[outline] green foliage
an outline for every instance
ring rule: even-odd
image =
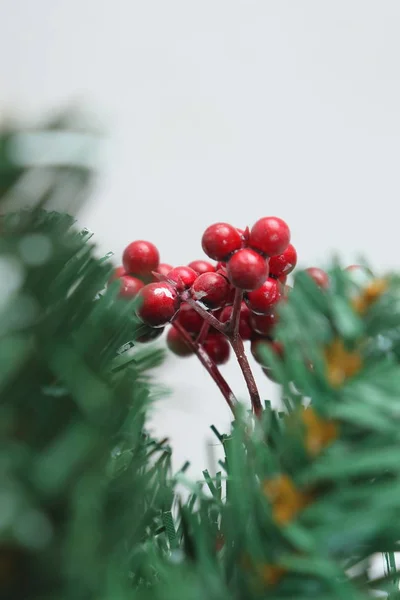
[[[137,332],[144,329],[134,318],[132,303],[119,301],[115,286],[104,287],[113,269],[107,258],[97,259],[90,241],[90,232],[77,230],[71,217],[36,208],[7,214],[1,220],[0,255],[1,285],[0,324],[0,418],[1,436],[0,459],[0,589],[2,598],[74,598],[101,597],[109,582],[117,581],[122,564],[126,583],[132,550],[145,542],[150,531],[162,526],[162,517],[154,506],[170,509],[172,497],[167,477],[170,467],[170,450],[165,442],[159,443],[145,433],[145,415],[152,396],[146,371],[160,363],[162,351],[130,350]],[[75,167],[70,167],[74,191],[76,182]],[[85,173],[81,183],[85,188],[90,174]],[[63,186],[68,186],[70,178],[64,177]],[[11,179],[8,175],[4,179],[7,186]]]
[[[166,440],[156,441],[146,431],[146,415],[156,390],[147,371],[162,360],[162,351],[137,349],[134,340],[141,327],[133,316],[133,304],[118,299],[115,286],[105,286],[111,272],[108,257],[97,259],[87,231],[79,231],[68,215],[43,211],[40,207],[5,215],[1,222],[0,251],[0,586],[2,599],[202,600],[237,600],[293,598],[297,600],[365,600],[379,590],[399,599],[397,573],[394,558],[400,540],[399,369],[400,343],[399,278],[391,277],[373,293],[337,267],[332,270],[330,291],[322,292],[303,272],[297,276],[293,292],[282,311],[278,337],[285,349],[283,361],[267,351],[264,358],[281,384],[283,411],[275,411],[266,403],[262,419],[256,422],[242,407],[226,436],[213,430],[226,455],[215,475],[204,471],[202,480],[194,483],[186,476],[187,464],[177,473],[171,473],[171,452]],[[0,143],[0,186],[9,194],[20,177],[4,152],[4,139]],[[372,555],[384,552],[387,575],[373,582],[368,574]],[[91,175],[79,166],[82,189],[88,190]],[[74,165],[63,171],[63,190],[68,195],[68,174]],[[71,186],[76,193],[76,177]]]

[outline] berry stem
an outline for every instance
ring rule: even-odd
[[[194,352],[200,361],[217,385],[220,390],[233,414],[235,415],[234,407],[237,402],[236,398],[225,379],[224,379],[216,365],[210,358],[204,348],[193,341],[189,334],[186,331],[178,322],[174,322],[173,326],[179,333],[188,345]]]
[[[239,333],[240,314],[243,297],[243,292],[240,288],[236,288],[235,293],[231,318],[228,325],[227,329],[227,333],[228,337],[231,334],[234,341],[238,337]]]
[[[255,415],[260,418],[262,414],[262,406],[257,386],[246,355],[242,339],[238,334],[235,338],[228,336],[230,342],[237,359],[239,365],[241,369],[248,388],[252,406]]]
[[[222,333],[226,335],[226,324],[221,322],[215,317],[194,300],[189,297],[183,296],[183,299],[197,312],[203,317],[204,321],[217,330]]]
[[[196,339],[196,344],[200,345],[203,343],[207,336],[210,328],[210,324],[206,321],[203,321],[200,331]]]
[[[243,342],[238,332],[240,315],[240,310],[243,292],[238,289],[235,294],[234,307],[231,321],[227,323],[222,323],[216,318],[202,307],[195,301],[187,295],[183,299],[195,310],[203,317],[205,323],[219,331],[227,337],[235,354],[247,386],[254,414],[259,418],[262,413],[262,406],[257,386],[252,371],[245,353]],[[197,355],[210,374],[213,376],[210,370],[202,360],[195,349]],[[200,348],[196,343],[192,347]],[[222,392],[225,398],[227,399],[226,393]],[[220,376],[220,374],[216,366],[214,366]],[[230,329],[232,323],[233,331]],[[189,338],[192,345],[193,343],[190,337]],[[207,354],[208,362],[210,360]],[[237,312],[235,316],[235,308]]]

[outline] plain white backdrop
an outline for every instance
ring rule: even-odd
[[[115,251],[117,261],[125,245],[134,238],[150,239],[159,246],[164,261],[179,265],[201,257],[201,233],[209,223],[224,220],[241,227],[252,224],[258,217],[273,214],[288,220],[302,266],[324,265],[336,251],[348,264],[363,254],[378,271],[398,267],[398,235],[400,179],[400,3],[396,0],[201,0],[0,0],[0,113],[37,117],[69,104],[85,104],[109,136],[110,144],[95,199],[80,213],[80,222],[95,231],[101,252]],[[212,451],[218,453],[207,428],[212,422],[222,429],[229,425],[229,413],[213,384],[194,359],[180,360],[170,357],[160,372],[160,380],[171,388],[171,395],[158,403],[153,423],[160,435],[169,435],[175,446],[177,467],[190,456],[195,474],[208,465]],[[234,363],[222,369],[239,396],[246,399],[246,389]],[[277,392],[255,367],[263,397],[276,398]]]

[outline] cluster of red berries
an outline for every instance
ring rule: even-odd
[[[295,267],[297,260],[296,250],[290,243],[290,233],[288,225],[278,217],[265,217],[258,220],[251,229],[241,230],[227,223],[216,223],[206,229],[202,238],[202,247],[207,256],[215,261],[196,260],[185,266],[173,267],[160,261],[159,252],[151,242],[135,241],[128,245],[123,254],[123,266],[117,269],[113,277],[120,280],[120,295],[129,298],[138,297],[136,313],[142,322],[152,328],[138,340],[147,341],[157,337],[168,323],[179,324],[179,327],[170,327],[167,336],[167,344],[171,351],[180,356],[189,356],[194,351],[178,330],[183,328],[193,341],[199,342],[215,364],[223,364],[229,359],[230,347],[228,339],[213,327],[207,327],[203,336],[204,317],[193,307],[194,303],[213,315],[222,324],[230,322],[236,290],[241,290],[243,297],[239,318],[239,335],[242,340],[251,340],[253,354],[261,363],[259,349],[260,342],[273,344],[273,330],[278,318],[276,311],[278,303],[286,298],[290,287],[286,286],[286,277]],[[328,286],[328,277],[324,271],[312,267],[308,272],[321,287]]]

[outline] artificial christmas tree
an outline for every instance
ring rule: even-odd
[[[0,338],[0,592],[2,598],[12,599],[225,600],[277,599],[364,600],[379,593],[400,598],[394,557],[400,538],[400,453],[399,436],[400,344],[399,277],[376,278],[364,268],[346,270],[335,264],[328,275],[316,269],[296,274],[293,289],[288,290],[284,278],[297,261],[286,224],[276,218],[263,218],[249,232],[227,226],[214,228],[202,244],[218,265],[200,260],[178,270],[159,262],[157,250],[143,241],[127,248],[123,269],[116,272],[108,257],[96,258],[88,230],[80,231],[68,215],[44,210],[60,192],[72,201],[89,190],[91,173],[78,154],[70,154],[67,162],[50,163],[33,168],[36,185],[32,186],[32,167],[14,156],[16,132],[8,131],[0,140],[0,188],[3,201],[19,200],[27,181],[30,201],[36,194],[36,205],[26,210],[2,214],[0,236],[0,267],[1,271]],[[146,430],[146,413],[160,390],[148,371],[162,360],[162,349],[141,344],[156,338],[168,324],[168,346],[179,355],[195,354],[218,385],[233,414],[232,428],[225,435],[212,428],[226,455],[214,477],[204,470],[202,481],[191,481],[186,464],[174,474],[167,440],[154,440]],[[260,395],[245,354],[245,338],[251,338],[251,351],[281,387],[282,410],[276,412]],[[230,345],[248,384],[252,406],[240,405],[216,365],[228,357]],[[386,574],[377,580],[369,574],[372,557],[383,552],[387,563]],[[64,122],[42,130],[50,146]],[[248,276],[242,265],[263,264]],[[226,234],[229,252],[221,251]]]

